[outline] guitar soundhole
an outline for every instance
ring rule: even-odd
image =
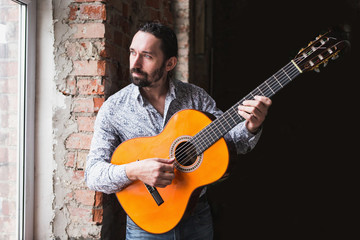
[[[175,158],[180,165],[185,166],[189,166],[195,163],[197,156],[196,149],[193,144],[187,141],[186,142],[182,142],[178,144],[175,150]]]

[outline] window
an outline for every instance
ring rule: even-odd
[[[0,239],[31,239],[32,233],[33,185],[33,162],[34,100],[34,74],[35,46],[34,42],[35,32],[35,5],[34,1],[26,0],[22,1],[0,0]]]

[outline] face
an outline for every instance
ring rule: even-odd
[[[142,87],[150,87],[155,85],[161,80],[165,81],[167,74],[166,67],[166,63],[164,55],[161,49],[161,40],[157,38],[153,35],[145,32],[140,31],[135,34],[130,47],[130,77],[132,82],[136,85]]]

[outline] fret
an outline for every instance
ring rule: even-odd
[[[250,92],[249,95],[251,95],[252,98],[248,97],[245,97],[245,99],[249,100],[250,99],[254,99],[255,95],[254,96],[252,92]],[[242,101],[241,102],[242,104]]]
[[[233,115],[229,112],[231,111],[228,111],[223,114],[225,115],[226,114],[231,117],[229,118],[231,119],[234,124],[235,122],[235,126],[237,122],[236,122],[232,116]]]
[[[273,76],[276,81],[281,87],[282,89],[283,87],[283,86],[280,82],[276,77],[275,74]]]
[[[289,79],[292,80],[285,71],[283,68],[282,70]]]
[[[275,93],[268,83],[267,82],[266,80],[265,83],[271,91],[274,95]]]
[[[262,96],[266,96],[265,95],[258,86],[257,88],[260,92]]]

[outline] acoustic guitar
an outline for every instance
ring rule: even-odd
[[[175,177],[171,185],[157,189],[140,181],[136,181],[115,195],[125,211],[138,226],[148,232],[158,234],[167,232],[176,226],[182,218],[187,208],[192,193],[199,188],[219,180],[227,171],[229,160],[229,151],[223,136],[238,124],[245,120],[237,113],[237,106],[245,100],[250,99],[257,95],[271,97],[284,87],[300,74],[304,72],[318,69],[320,65],[326,63],[332,58],[336,58],[341,50],[345,49],[349,44],[346,40],[342,40],[334,32],[330,31],[318,37],[305,48],[300,50],[296,57],[219,117],[213,121],[205,114],[199,111],[190,109],[180,111],[174,114],[160,134],[152,137],[143,137],[131,139],[120,144],[114,152],[110,163],[119,165],[154,157],[163,158],[175,158]]]

